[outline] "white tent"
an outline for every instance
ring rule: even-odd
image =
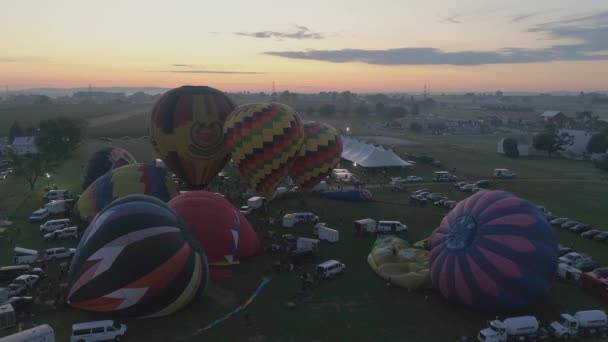
[[[413,165],[406,162],[396,155],[392,150],[388,150],[381,147],[359,141],[354,139],[342,137],[343,147],[342,158],[350,161],[364,167],[397,167],[395,166],[406,167]]]

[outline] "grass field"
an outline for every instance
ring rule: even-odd
[[[346,203],[326,200],[304,194],[270,203],[270,215],[277,216],[279,212],[311,210],[331,227],[341,231],[341,241],[335,244],[323,243],[318,261],[332,258],[344,262],[348,269],[344,276],[321,284],[314,292],[313,298],[306,302],[298,302],[295,310],[286,309],[285,302],[293,300],[300,286],[299,275],[312,266],[287,275],[275,275],[270,283],[247,309],[253,325],[249,327],[241,314],[198,336],[188,336],[194,331],[230,311],[244,301],[256,287],[263,273],[278,257],[264,254],[233,268],[234,276],[215,283],[213,293],[174,316],[155,320],[120,320],[129,323],[130,341],[173,341],[182,338],[186,341],[293,341],[455,341],[460,335],[475,335],[488,319],[494,318],[494,313],[478,313],[450,305],[432,291],[426,304],[422,292],[410,292],[397,288],[386,289],[382,280],[373,273],[365,261],[374,241],[372,237],[354,237],[351,221],[365,217],[400,220],[408,225],[409,231],[401,235],[411,243],[427,237],[438,224],[446,211],[431,205],[424,207],[410,206],[407,192],[394,192],[378,187],[372,187],[376,203]],[[494,154],[496,136],[456,137],[441,137],[409,134],[406,138],[423,144],[397,148],[398,153],[416,153],[430,155],[442,161],[448,171],[455,167],[460,178],[473,180],[490,177],[494,167],[506,167],[518,173],[520,180],[493,182],[492,188],[508,190],[522,197],[546,206],[556,214],[583,221],[601,229],[608,229],[604,211],[608,204],[608,176],[595,169],[588,163],[538,156],[510,160]],[[13,213],[20,232],[11,245],[6,239],[0,239],[0,264],[9,264],[14,244],[41,250],[58,244],[43,242],[36,226],[23,220],[41,204],[42,188],[38,189],[14,212],[19,200],[27,191],[24,183],[10,177],[8,183],[0,183],[0,193],[10,196],[0,196],[0,210]],[[574,286],[557,282],[548,296],[525,312],[500,313],[501,315],[534,314],[543,319],[555,319],[560,312],[594,308],[607,309],[606,305]],[[80,176],[86,159],[96,149],[109,143],[89,141],[70,159],[53,172],[50,182],[75,193],[80,191]],[[97,315],[66,308],[56,311],[41,307],[36,308],[36,322],[52,324],[60,341],[67,340],[71,324],[94,319],[106,319],[109,315]],[[590,254],[599,261],[608,266],[608,244],[587,240],[560,230],[556,232],[561,243]],[[389,176],[416,174],[428,180],[435,168],[419,163],[412,171],[392,170],[385,175],[353,168],[354,172],[371,183],[386,182]],[[154,157],[149,141],[143,139],[115,140],[111,144],[125,148],[140,161],[152,161]],[[302,236],[312,236],[312,226],[302,226],[291,229],[267,227],[260,215],[252,215],[252,225],[260,232],[270,229]],[[422,187],[447,194],[458,201],[466,196],[448,184],[424,184],[410,187],[410,191]],[[362,121],[336,122],[340,127],[348,125],[363,133],[366,123]],[[108,124],[97,127],[119,132],[123,125]],[[121,120],[135,126],[140,125],[136,115]],[[381,132],[387,135],[404,136],[402,132]],[[139,136],[125,131],[116,135]],[[0,331],[1,337],[13,331]]]

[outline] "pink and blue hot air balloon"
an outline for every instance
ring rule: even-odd
[[[525,308],[544,296],[550,288],[555,278],[557,269],[557,240],[553,229],[535,205],[504,191],[488,191],[477,193],[462,201],[449,213],[445,216],[440,225],[433,233],[430,261],[432,283],[446,299],[453,303],[467,306],[479,311],[495,311]]]

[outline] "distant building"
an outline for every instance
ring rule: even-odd
[[[567,117],[563,112],[559,111],[546,111],[539,115],[546,121],[553,120],[554,120],[560,117],[564,118],[568,118]]]
[[[594,133],[582,130],[567,129],[563,129],[558,133],[568,133],[574,137],[573,144],[569,146],[563,151],[560,153],[565,157],[571,159],[575,159],[579,160],[588,158],[587,151],[587,145],[593,134]]]
[[[528,156],[529,154],[530,146],[529,139],[524,137],[510,137],[513,139],[517,141],[517,147],[519,154],[519,156]],[[500,139],[497,145],[497,153],[500,154],[505,154],[504,147],[504,140],[508,138],[503,138],[501,139]]]
[[[25,137],[16,137],[13,142],[11,146],[12,151],[17,155],[36,154],[39,152],[35,143],[35,137],[31,136],[27,136]]]

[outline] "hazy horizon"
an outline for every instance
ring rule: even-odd
[[[360,93],[387,92],[421,93],[425,84],[430,86],[432,93],[477,92],[501,91],[518,93],[608,91],[608,2],[597,0],[572,2],[567,0],[512,1],[507,4],[491,3],[481,0],[469,0],[446,4],[440,1],[409,1],[383,0],[374,2],[341,0],[330,3],[314,0],[303,3],[263,1],[202,2],[185,0],[168,3],[160,1],[128,1],[83,2],[72,0],[47,2],[8,0],[0,13],[0,41],[4,48],[0,56],[0,82],[12,90],[45,87],[64,88],[93,87],[152,87],[171,88],[185,84],[208,85],[227,91],[271,91],[273,80],[278,91],[287,90],[306,93],[339,90],[349,90]]]

